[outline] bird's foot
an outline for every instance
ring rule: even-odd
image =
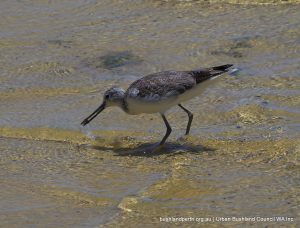
[[[188,135],[185,134],[185,135],[180,136],[177,140],[180,142],[183,142],[187,141]]]
[[[191,135],[187,134],[184,135],[178,138],[178,141],[184,143],[189,142],[192,137]]]

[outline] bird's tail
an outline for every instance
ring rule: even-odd
[[[210,68],[215,71],[227,72],[229,69],[229,68],[233,66],[233,64],[225,64],[227,65],[222,65]]]
[[[211,76],[209,77],[214,77],[229,71],[229,68],[233,66],[233,64],[225,64],[227,65],[222,65],[208,68],[205,70],[207,70],[209,75]]]
[[[216,67],[203,68],[196,70],[192,71],[193,76],[195,77],[196,81],[197,84],[207,80],[211,78],[213,78],[219,75],[229,71],[229,68],[233,66],[233,64],[225,64],[227,65],[214,66]]]

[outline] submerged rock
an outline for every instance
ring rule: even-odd
[[[92,58],[87,61],[87,65],[92,67],[97,68],[111,69],[121,67],[125,65],[134,64],[138,64],[142,62],[143,60],[142,58],[136,55],[135,55],[130,51],[123,51],[119,52],[112,52],[102,56],[94,58]]]

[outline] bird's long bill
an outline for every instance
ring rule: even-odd
[[[81,125],[85,126],[86,125],[90,122],[99,114],[105,109],[105,103],[102,103],[94,112],[81,122]]]

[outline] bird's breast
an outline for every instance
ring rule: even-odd
[[[127,101],[127,113],[133,115],[135,115],[143,113],[149,113],[147,114],[154,113],[159,113],[157,112],[163,113],[168,109],[176,104],[176,98],[174,97],[170,98],[167,98],[159,100],[145,100],[133,98],[129,98],[125,101]]]

